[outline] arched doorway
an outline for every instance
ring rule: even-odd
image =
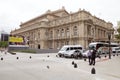
[[[38,49],[40,49],[40,44],[38,44]]]

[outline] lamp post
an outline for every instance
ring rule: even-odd
[[[109,59],[111,59],[110,47],[110,43],[111,37],[111,33],[109,31],[108,35],[109,45]]]

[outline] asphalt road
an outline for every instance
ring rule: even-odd
[[[88,61],[84,61],[84,59],[78,59],[62,58],[56,57],[56,54],[34,54],[18,53],[15,55],[0,53],[0,80],[120,80],[120,55],[118,56],[112,56],[111,59],[108,59],[108,55],[105,59],[105,57],[103,57],[100,59],[96,59],[96,65],[94,66],[90,66],[88,65]],[[77,68],[74,68],[74,65],[72,65],[72,61],[73,61],[77,64]],[[95,74],[91,74],[92,67],[93,68],[95,68]],[[3,61],[2,59],[3,57]]]

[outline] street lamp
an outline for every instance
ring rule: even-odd
[[[110,43],[111,37],[111,33],[109,31],[108,35],[109,45],[109,59],[111,59],[110,47]]]

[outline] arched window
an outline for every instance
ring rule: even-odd
[[[60,48],[59,43],[59,42],[58,40],[56,45],[57,49],[59,49]]]
[[[53,31],[51,31],[50,34],[50,38],[53,38]]]
[[[57,37],[60,37],[60,31],[58,29],[57,31],[56,34],[57,32]]]
[[[69,45],[69,41],[66,41],[66,45]]]
[[[78,35],[78,34],[77,30],[78,32],[77,26],[74,26],[73,30],[73,34],[74,36]]]
[[[61,31],[61,35],[63,38],[64,34],[64,29],[62,29]]]
[[[70,36],[70,32],[68,27],[66,31],[67,33],[66,34],[68,38]]]
[[[91,28],[91,35],[94,36],[95,34],[94,28]]]
[[[88,35],[92,36],[91,35],[91,25],[88,25],[87,28]]]

